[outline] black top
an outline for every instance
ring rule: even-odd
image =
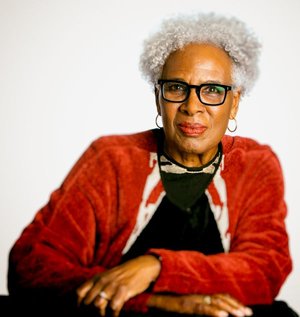
[[[219,231],[208,201],[205,190],[213,178],[218,168],[222,158],[222,147],[220,142],[217,153],[212,160],[205,165],[198,168],[189,168],[181,165],[166,154],[163,149],[163,135],[162,130],[158,135],[159,140],[158,153],[159,164],[162,181],[166,194],[150,221],[138,237],[135,242],[123,257],[124,261],[146,253],[151,248],[161,248],[173,250],[193,250],[201,252],[205,254],[213,254],[224,252]]]

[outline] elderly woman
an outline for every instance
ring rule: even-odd
[[[291,262],[285,225],[286,210],[282,172],[278,159],[270,147],[247,138],[227,136],[225,130],[236,131],[236,117],[241,97],[250,90],[258,74],[257,63],[260,45],[254,35],[238,20],[209,14],[167,19],[159,31],[146,41],[141,59],[141,71],[154,87],[158,117],[161,116],[162,126],[158,129],[127,135],[102,137],[93,142],[74,167],[60,188],[52,193],[49,203],[40,210],[13,247],[10,254],[9,287],[11,295],[38,294],[54,295],[58,298],[75,293],[79,307],[92,307],[102,316],[109,312],[116,316],[122,311],[134,311],[143,313],[164,311],[186,314],[204,314],[208,316],[251,316],[253,311],[247,306],[263,304],[270,308],[291,269]],[[291,316],[288,308],[282,316]]]

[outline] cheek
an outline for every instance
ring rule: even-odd
[[[215,130],[219,132],[224,133],[225,132],[228,125],[229,115],[230,117],[230,111],[227,109],[215,109],[210,112],[211,123],[211,127]]]
[[[162,105],[161,108],[161,112],[162,118],[164,125],[164,126],[171,127],[174,125],[175,118],[177,113],[177,106],[173,105],[174,104],[170,105],[166,104],[168,105]]]

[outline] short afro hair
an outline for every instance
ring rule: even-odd
[[[240,87],[242,95],[249,92],[253,86],[259,74],[258,61],[261,45],[255,35],[247,27],[245,23],[234,17],[227,17],[210,13],[202,13],[195,15],[182,15],[164,20],[159,30],[144,41],[143,50],[140,59],[140,69],[143,76],[151,85],[155,84],[160,77],[166,60],[171,53],[192,43],[205,43],[214,45],[223,49],[231,57],[233,64],[233,78],[235,87]]]

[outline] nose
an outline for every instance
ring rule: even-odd
[[[206,109],[204,104],[202,104],[198,97],[195,88],[191,89],[190,94],[187,100],[181,104],[180,109],[180,111],[185,113],[191,116],[194,115],[199,112],[204,112],[205,110]]]

